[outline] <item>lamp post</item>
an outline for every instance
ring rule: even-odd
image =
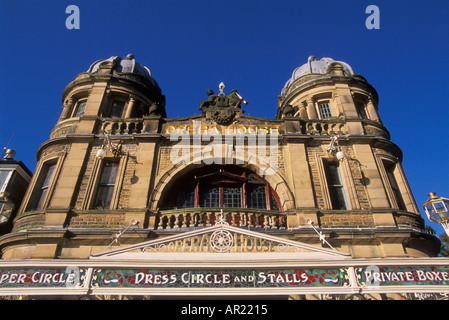
[[[441,225],[444,229],[447,235],[449,236],[449,199],[441,197],[437,197],[436,192],[432,192],[427,195],[430,197],[423,205],[427,216],[430,221],[435,222]]]

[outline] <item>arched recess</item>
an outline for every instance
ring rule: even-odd
[[[191,174],[193,172],[212,165],[203,163],[197,164],[192,161],[185,163],[180,161],[162,174],[156,178],[155,186],[150,196],[148,205],[150,210],[155,210],[159,209],[162,202],[167,193],[172,187],[181,183],[184,176]],[[262,177],[275,192],[284,212],[295,208],[295,203],[293,195],[287,183],[285,178],[279,170],[275,170],[271,168],[262,167],[255,164],[249,164],[245,162],[242,164],[224,165],[216,165],[216,166],[225,168],[228,166],[239,167],[243,169],[251,171]],[[271,174],[264,175],[263,172],[270,172]],[[234,158],[234,163],[238,163]]]

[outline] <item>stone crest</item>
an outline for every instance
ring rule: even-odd
[[[246,105],[248,104],[238,93],[236,89],[231,90],[230,94],[226,96],[224,93],[225,84],[222,81],[219,86],[220,93],[217,96],[212,89],[207,90],[208,99],[200,102],[200,109],[206,116],[211,118],[218,124],[223,125],[227,125],[233,122],[238,115],[244,112],[241,106],[242,101]]]

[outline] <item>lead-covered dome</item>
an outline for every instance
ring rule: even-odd
[[[96,73],[100,69],[102,65],[106,65],[111,64],[114,66],[114,71],[119,74],[135,74],[143,77],[147,80],[151,82],[155,87],[159,88],[158,84],[152,76],[150,70],[145,66],[137,62],[133,54],[129,54],[124,58],[117,56],[113,56],[108,59],[103,59],[95,61],[89,68],[87,71],[89,73]]]
[[[350,76],[354,75],[352,68],[346,62],[338,61],[328,57],[323,57],[325,58],[318,59],[314,56],[310,56],[307,62],[299,67],[298,67],[293,71],[292,76],[286,83],[282,90],[282,94],[285,94],[290,85],[296,80],[306,75],[315,74],[327,74],[328,72],[329,66],[336,63],[341,65],[343,67],[343,71],[344,75],[348,75]]]

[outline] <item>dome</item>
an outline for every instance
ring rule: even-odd
[[[340,61],[335,61],[334,59],[327,57],[322,58],[318,60],[315,56],[311,56],[308,58],[308,62],[297,68],[293,71],[292,76],[286,83],[282,90],[282,94],[285,94],[289,86],[297,79],[305,75],[310,74],[327,74],[329,66],[333,63],[337,63],[342,65],[345,75],[355,75],[352,69],[347,63]]]
[[[155,87],[159,87],[153,77],[152,79],[151,71],[145,66],[135,61],[134,54],[129,54],[124,58],[117,56],[113,56],[108,59],[97,60],[91,65],[87,71],[89,73],[93,73],[97,72],[101,64],[108,62],[114,65],[115,71],[118,73],[133,73],[142,76],[152,83]]]

